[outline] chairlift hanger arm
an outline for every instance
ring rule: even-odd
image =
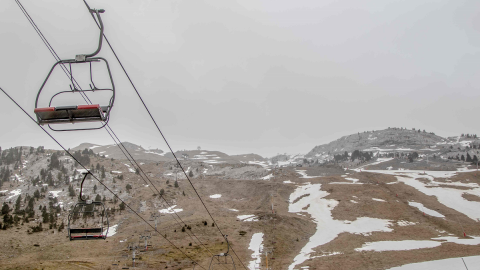
[[[85,174],[84,172],[84,177],[81,183],[79,198],[79,201],[85,202],[85,199],[82,198],[82,194],[83,186],[85,180],[88,175],[91,174],[88,170]]]
[[[100,10],[93,9],[89,9],[90,13],[95,14],[98,20],[100,27],[99,43],[98,47],[96,51],[90,54],[84,54],[81,61],[85,61],[85,57],[86,58],[92,57],[96,55],[100,52],[102,45],[104,29],[104,26],[101,18],[100,13],[104,13],[106,11],[103,9],[98,9]],[[76,58],[77,59],[78,55]]]

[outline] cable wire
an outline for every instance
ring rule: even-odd
[[[143,174],[147,177],[148,181],[147,182],[140,173],[140,176],[145,182],[148,186],[148,182],[152,185],[160,196],[170,208],[171,206],[161,193],[158,190],[151,180],[148,177],[140,166],[126,148],[110,126],[107,124],[106,132],[107,132],[133,167],[140,169]],[[48,41],[32,18],[21,3],[20,0],[15,0],[17,4],[30,23],[41,39],[56,61],[60,61],[61,59]],[[63,63],[60,66],[68,78],[75,84],[77,88],[81,90],[80,93],[87,104],[92,104],[91,100],[88,97],[83,91],[81,87],[70,72],[67,69]],[[205,249],[213,256],[213,254],[198,238],[193,232],[187,233],[187,235],[195,241],[190,234],[191,233],[203,247]],[[178,219],[185,225],[187,225],[179,216],[176,212],[174,212]],[[172,216],[173,219],[178,223],[180,222]],[[150,190],[155,194],[155,193],[149,185]],[[125,152],[125,150],[128,154],[128,157]],[[114,138],[111,133],[116,137]],[[119,143],[114,139],[116,138]],[[118,144],[120,143],[122,147]],[[136,166],[132,163],[134,162]]]
[[[210,212],[202,199],[182,166],[171,147],[163,133],[156,122],[154,118],[134,84],[129,75],[112,46],[104,32],[103,35],[114,55],[121,67],[129,81],[136,93],[149,115],[151,119],[173,155],[179,166],[182,170],[187,179],[209,215],[213,221],[216,227],[221,234],[224,238],[226,237],[219,227],[217,223]],[[234,250],[232,246],[231,248],[237,258],[245,269],[247,269]],[[86,6],[88,10],[91,10],[86,0],[82,0]],[[96,23],[100,29],[100,26],[93,15],[94,14],[90,14]]]
[[[163,133],[159,127],[150,111],[146,105],[143,99],[139,93],[128,73],[123,65],[104,32],[103,35],[114,55],[121,67],[129,81],[136,93],[149,115],[151,119],[173,155],[179,166],[182,170],[187,179],[190,184],[203,205],[209,215],[213,221],[216,227],[221,234],[224,238],[227,236],[223,233],[202,199],[182,166],[171,147]],[[232,246],[231,248],[237,258],[245,269],[247,269],[236,253]],[[87,0],[83,0],[88,10],[90,10],[90,8],[86,1]],[[92,13],[91,15],[92,17],[97,24],[98,27],[100,27]]]
[[[203,269],[207,270],[200,265],[183,251],[179,248],[172,242],[163,235],[159,233],[157,229],[154,227],[141,216],[114,192],[109,188],[93,174],[91,175],[111,193],[118,199],[136,215],[149,226],[160,235],[173,246],[181,252],[186,257],[196,264],[197,264]],[[56,143],[74,160],[83,168],[88,171],[88,168],[78,161],[62,144],[58,141],[44,128],[40,125],[37,124],[36,120],[23,109],[4,89],[0,87],[0,90],[20,109],[34,122]]]

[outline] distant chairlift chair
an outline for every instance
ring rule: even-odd
[[[105,240],[108,234],[109,224],[108,218],[104,204],[100,201],[84,200],[82,196],[82,191],[84,182],[86,178],[90,172],[88,171],[83,173],[84,177],[81,183],[79,201],[74,207],[70,213],[68,217],[68,234],[70,241],[75,240]],[[90,218],[94,219],[96,214],[99,221],[97,223],[99,226],[84,228],[78,226],[74,226],[75,221],[79,219],[85,219],[83,225],[89,225],[86,221]],[[104,226],[104,225],[106,225],[106,231]]]
[[[209,270],[213,270],[218,268],[217,265],[223,269],[228,268],[226,269],[231,269],[235,270],[236,269],[235,264],[233,258],[229,253],[229,245],[228,238],[227,240],[228,235],[224,235],[227,245],[227,252],[212,256],[212,258],[209,266]]]
[[[105,10],[101,9],[99,10],[91,9],[90,12],[96,14],[100,27],[100,31],[99,44],[97,49],[94,53],[77,55],[74,59],[61,60],[55,63],[41,87],[37,95],[34,112],[37,118],[38,125],[48,125],[53,131],[71,131],[82,130],[101,129],[108,123],[111,110],[113,106],[115,97],[115,87],[109,65],[106,59],[99,57],[93,57],[100,52],[102,44],[104,28],[100,15]],[[52,96],[47,107],[39,107],[39,97],[53,71],[59,64],[65,67],[69,66],[69,76],[71,83],[70,90],[59,92]],[[107,105],[101,106],[98,104],[94,104],[52,107],[52,102],[54,98],[62,94],[69,93],[84,95],[84,99],[88,99],[85,94],[87,92],[95,92],[98,91],[111,91],[112,93]],[[86,90],[78,89],[74,81],[72,70],[72,65],[86,63],[90,64],[90,90]],[[112,86],[108,88],[97,88],[93,82],[92,69],[92,63],[101,61],[105,62],[109,77]],[[104,122],[98,127],[56,129],[49,125],[51,124],[79,123],[80,122]]]

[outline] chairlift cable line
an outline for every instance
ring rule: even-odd
[[[158,232],[158,230],[148,222],[141,216],[115,193],[109,188],[93,174],[91,175],[111,193],[124,204],[128,208],[144,222],[160,235],[168,242],[182,253],[186,257],[196,264],[197,264],[203,269],[207,270],[200,265],[183,251],[175,245],[175,244]],[[74,160],[83,168],[88,171],[87,167],[82,164],[59,142],[43,127],[37,124],[37,123],[33,117],[27,113],[23,107],[16,102],[4,89],[0,87],[0,89],[16,106],[20,109],[34,122],[56,143]]]
[[[199,198],[207,212],[213,221],[216,227],[221,234],[224,239],[225,235],[221,230],[210,212],[191,181],[178,159],[163,133],[159,127],[150,111],[146,105],[143,99],[138,91],[129,75],[112,46],[104,32],[103,34],[104,38],[121,67],[137,95],[144,106],[149,115],[156,127],[162,137],[173,155],[179,166],[182,170],[188,181],[194,190],[196,194]],[[233,248],[231,248],[237,258],[245,269],[247,268],[240,259]],[[90,8],[86,0],[83,0],[84,4],[85,4],[87,9],[90,10]],[[100,27],[93,14],[91,14],[92,18],[96,22],[98,27]]]
[[[41,31],[19,0],[15,0],[17,4],[30,23],[41,39],[54,58],[58,61],[60,58],[56,52]],[[135,166],[125,153],[122,147],[126,150],[128,154],[133,160],[137,166],[141,170],[144,175],[148,177],[143,171],[136,161],[134,160],[132,156],[125,147],[121,141],[110,126],[107,123],[107,125],[110,130],[115,136],[122,146],[121,148],[113,137],[111,133],[106,129],[110,136],[114,141],[115,143],[120,149],[130,163],[135,167]],[[81,86],[75,79],[68,71],[62,62],[61,67],[68,78],[72,80],[77,86],[81,90],[82,90]],[[86,94],[82,91],[81,93],[83,98],[87,104],[92,103]],[[192,233],[200,244],[213,256],[213,253],[200,241],[196,235]],[[154,186],[158,194],[159,192],[155,186],[150,179],[148,179],[150,183]],[[181,219],[175,211],[175,215],[181,220],[184,225],[187,225]],[[162,197],[169,207],[171,206],[161,194],[160,196]],[[140,175],[147,185],[148,185],[147,181]],[[150,188],[154,194],[155,192],[150,186]],[[172,216],[177,223],[179,223],[176,219]],[[187,231],[187,234],[193,239]]]
[[[61,59],[53,48],[53,47],[48,41],[27,11],[21,3],[20,0],[15,0],[20,9],[39,36],[56,61],[60,61]],[[72,80],[75,84],[76,83],[79,89],[82,90],[79,84],[73,76],[67,69],[64,63],[61,63],[60,65],[62,69],[68,78]],[[91,100],[88,97],[83,91],[80,92],[80,93],[82,97],[87,104],[90,102],[90,104],[92,104]]]
[[[59,62],[60,58],[56,52],[53,47],[48,41],[32,18],[21,3],[20,0],[15,0],[20,9],[39,36],[43,42],[54,58]],[[107,124],[108,127],[120,143],[122,147],[120,147],[113,137],[110,132],[106,129],[110,136],[114,141],[115,143],[120,149],[130,163],[135,167],[135,166],[122,149],[123,147],[128,154],[133,160],[137,166],[142,172],[148,179],[148,177],[125,147],[121,141],[110,126]],[[62,62],[61,67],[68,78],[72,80],[80,90],[82,90],[80,85],[73,76],[67,69]],[[85,102],[92,104],[92,101],[88,98],[87,94],[81,91],[81,94]],[[213,257],[213,253],[194,235],[198,242],[206,249],[207,249]],[[159,194],[161,194],[149,178],[149,181],[154,187]],[[170,208],[171,206],[162,195],[160,195]],[[182,221],[175,211],[175,215],[181,220],[184,225],[186,225],[186,223]],[[144,181],[148,184],[146,180],[140,175]],[[154,194],[155,192],[150,186],[150,188]],[[177,223],[179,223],[176,219],[172,216]],[[190,237],[191,236],[187,233]]]
[[[160,196],[170,208],[172,207],[165,198],[158,190],[157,188],[149,178],[148,176],[143,170],[120,140],[115,133],[109,126],[107,123],[107,125],[115,137],[116,137],[120,144],[116,143],[115,138],[114,140],[117,145],[125,156],[134,167],[135,167],[131,160],[135,163],[138,169],[143,173],[150,183],[155,189]],[[204,248],[205,249],[213,256],[215,255],[200,241],[200,240],[190,229],[190,233],[186,231],[188,236],[195,242],[195,241],[190,234],[191,233]],[[173,211],[173,212],[181,222],[185,225],[187,225],[180,217],[177,213],[178,212]],[[180,223],[172,214],[172,217],[178,225],[179,222]],[[138,175],[148,184],[148,182],[143,178],[142,173]],[[131,157],[129,158],[122,149],[123,146],[124,149],[128,154]],[[112,136],[108,130],[109,129],[106,129],[108,133]],[[155,195],[155,191],[152,190],[152,191]]]

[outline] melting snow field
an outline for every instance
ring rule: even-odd
[[[321,176],[308,176],[306,172],[306,170],[294,170],[299,174],[303,176],[299,178],[316,178]]]
[[[285,180],[287,181],[283,181],[283,183],[288,184],[292,184],[296,183],[289,180]]]
[[[273,174],[270,174],[266,176],[261,178],[263,180],[268,180],[272,178],[273,178]]]
[[[369,242],[365,243],[361,248],[354,249],[357,251],[394,251],[407,250],[427,248],[431,248],[439,246],[442,244],[441,242],[428,240],[405,240],[403,241],[389,241]]]
[[[432,210],[428,208],[424,207],[422,203],[412,202],[409,201],[408,204],[411,206],[415,207],[424,213],[431,216],[437,217],[444,218],[445,216],[441,214],[436,211]]]
[[[469,201],[463,198],[461,194],[465,193],[480,196],[480,187],[475,183],[464,183],[456,182],[452,183],[444,182],[438,182],[433,179],[438,178],[449,178],[457,174],[459,171],[428,171],[404,170],[395,171],[371,170],[366,170],[364,171],[384,174],[393,175],[401,182],[413,187],[428,196],[433,196],[437,197],[438,201],[446,206],[464,214],[476,221],[480,218],[480,211],[477,210],[480,208],[480,202],[473,201]],[[468,187],[468,190],[452,188],[448,187]],[[417,180],[419,179],[427,179],[427,183]],[[474,170],[466,170],[469,171],[476,171]]]
[[[106,236],[109,237],[110,237],[116,234],[117,232],[118,224],[117,224],[115,225],[114,225],[110,227],[109,226],[108,232]],[[107,231],[106,230],[102,233],[105,234]]]
[[[221,198],[222,195],[220,194],[213,194],[215,195],[211,195],[208,197],[213,198]]]
[[[242,221],[258,221],[258,220],[255,215],[241,215],[237,216],[237,220],[238,219]]]
[[[350,184],[348,185],[355,184],[360,184],[360,185],[364,183],[358,183],[359,179],[352,178],[346,177],[348,175],[342,175],[343,178],[346,178],[344,179],[352,182],[332,182],[329,184]]]
[[[253,253],[251,256],[253,260],[249,262],[249,266],[248,266],[250,270],[256,270],[258,265],[259,268],[261,261],[261,250],[263,247],[263,243],[262,245],[264,233],[256,233],[252,235],[252,238],[249,245],[249,249],[253,251]]]
[[[452,258],[440,260],[431,261],[418,263],[408,264],[401,266],[388,269],[389,270],[423,270],[428,269],[443,270],[462,269],[466,269],[465,264],[470,270],[475,269],[480,265],[480,256],[472,256],[468,257],[459,258]]]
[[[183,209],[173,209],[177,206],[175,205],[172,206],[166,209],[163,209],[159,210],[160,213],[169,214],[177,213],[183,211]]]
[[[341,220],[334,220],[330,212],[338,205],[338,201],[329,199],[322,199],[330,193],[321,190],[321,184],[309,184],[298,187],[290,196],[289,212],[294,213],[308,212],[311,216],[317,225],[317,229],[314,235],[310,237],[309,241],[302,249],[299,255],[294,258],[294,262],[289,266],[289,270],[293,270],[298,265],[311,258],[310,255],[316,247],[323,245],[335,239],[340,233],[345,232],[368,235],[372,232],[377,231],[389,232],[394,230],[388,227],[393,224],[387,220],[364,217],[359,218],[352,222],[345,222]],[[299,198],[298,202],[292,203]]]
[[[17,189],[17,190],[10,191],[10,194],[14,194],[8,197],[7,199],[6,197],[6,200],[10,200],[12,198],[21,194],[21,189]]]
[[[49,191],[50,195],[51,193],[53,197],[58,197],[58,194],[63,191]]]

